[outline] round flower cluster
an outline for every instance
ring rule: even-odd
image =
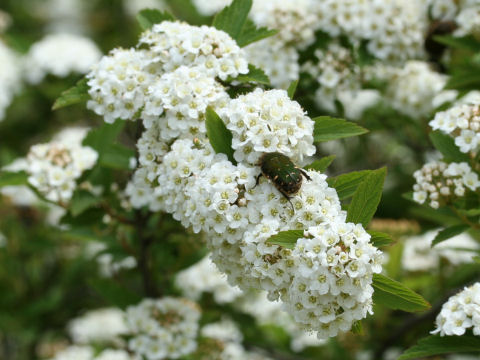
[[[475,283],[473,286],[467,287],[462,291],[455,295],[449,298],[447,302],[443,305],[441,310],[436,319],[436,324],[437,328],[430,333],[435,334],[439,333],[442,336],[460,336],[465,334],[466,330],[472,328],[474,336],[480,336],[480,283]]]
[[[21,78],[20,71],[15,54],[2,42],[0,40],[0,64],[2,64],[0,67],[0,122],[4,118],[6,109],[10,104],[15,94],[18,90],[20,86],[20,82]]]
[[[432,208],[436,209],[443,205],[447,204],[455,197],[463,197],[467,188],[474,191],[480,186],[480,182],[476,173],[472,171],[469,165],[465,162],[459,163],[452,163],[448,164],[441,161],[433,161],[425,164],[422,168],[414,173],[416,183],[413,188],[413,200],[421,204],[430,201],[429,204]]]
[[[372,301],[373,287],[371,286],[373,273],[381,273],[381,252],[370,243],[370,236],[361,225],[341,222],[330,222],[329,224],[310,227],[305,233],[305,237],[298,240],[293,253],[293,279],[287,292],[282,297],[289,311],[298,323],[302,324],[309,329],[317,329],[319,339],[334,336],[340,331],[348,331],[354,322],[365,317],[368,312],[372,313]]]
[[[153,122],[164,112],[166,117],[159,122],[163,128],[160,134],[164,140],[169,140],[177,138],[182,134],[189,133],[195,136],[206,133],[205,122],[205,114],[207,106],[220,107],[225,106],[229,97],[222,85],[216,82],[213,77],[206,75],[202,68],[182,66],[172,72],[166,73],[152,85],[148,89],[148,99],[142,113],[142,117],[147,128],[151,127]]]
[[[182,130],[188,129],[188,121],[199,122],[207,105],[219,103],[225,94],[224,90],[214,79],[218,77],[223,80],[243,74],[248,73],[248,65],[244,52],[229,35],[222,31],[207,26],[197,27],[183,23],[165,21],[142,34],[138,49],[116,49],[102,59],[87,76],[91,100],[87,104],[88,108],[103,116],[106,122],[112,122],[117,118],[134,120],[140,116],[146,117],[145,126],[150,127],[153,120],[158,118],[166,109],[167,117],[173,117],[168,123],[172,125],[174,117],[181,119],[188,115],[189,119],[174,125],[180,126]]]
[[[31,147],[27,157],[28,166],[26,170],[29,175],[28,182],[50,201],[64,203],[70,200],[76,187],[76,181],[82,174],[86,170],[93,168],[98,158],[98,153],[89,147],[83,146],[81,143],[86,132],[85,129],[70,129],[60,133],[49,143],[35,145]]]
[[[425,116],[429,116],[434,109],[433,100],[435,96],[439,94],[445,85],[447,80],[447,76],[432,70],[428,63],[420,61],[408,61],[403,68],[394,68],[390,71],[386,70],[389,74],[385,80],[388,82],[385,98],[388,104],[398,111],[413,118]],[[372,70],[378,73],[378,70],[375,66]]]
[[[90,39],[76,35],[66,34],[51,34],[33,45],[26,56],[25,63],[25,74],[27,81],[33,84],[39,84],[48,73],[58,77],[65,77],[71,73],[77,73],[84,74],[88,72],[93,64],[97,62],[101,57],[101,53],[97,46]]]
[[[424,35],[427,25],[426,11],[421,2],[417,2],[398,0],[367,0],[363,1],[351,0],[326,0],[317,2],[317,15],[319,28],[334,37],[342,34],[359,43],[363,40],[368,40],[367,48],[370,53],[380,60],[395,62],[400,62],[423,55],[423,47]]]
[[[451,264],[456,265],[467,263],[471,263],[476,251],[478,251],[480,246],[471,236],[466,233],[461,234],[453,237],[436,245],[432,249],[432,243],[439,231],[440,230],[432,230],[421,235],[408,237],[405,241],[402,257],[402,268],[408,271],[424,271],[437,269],[441,258],[448,260]]]
[[[193,4],[199,12],[201,14],[205,16],[209,16],[213,15],[218,12],[231,3],[231,0],[193,0]]]
[[[208,26],[192,26],[185,23],[165,21],[155,25],[141,35],[139,45],[148,47],[149,51],[147,61],[150,65],[150,70],[162,73],[172,71],[183,65],[190,66],[199,66],[206,75],[213,77],[218,77],[222,80],[226,80],[229,76],[234,77],[248,72],[248,65],[243,52],[236,43],[227,33]]]
[[[314,123],[305,113],[299,104],[288,97],[286,91],[278,90],[264,91],[257,88],[255,91],[232,100],[229,105],[219,112],[227,127],[233,133],[232,147],[235,151],[234,156],[237,161],[255,165],[262,154],[268,152],[279,152],[289,157],[296,163],[302,164],[305,157],[313,155],[316,150],[313,144],[313,129]]]
[[[316,15],[316,6],[317,2],[314,0],[272,0],[268,1],[260,0],[254,0],[250,15],[254,22],[259,26],[275,29],[279,29],[278,38],[284,44],[289,44],[298,48],[304,48],[313,43],[315,39],[314,32],[318,25],[318,19]]]
[[[73,345],[57,353],[52,360],[139,360],[139,358],[131,355],[127,352],[123,350],[106,349],[96,356],[94,348],[87,346],[81,346]]]
[[[167,359],[176,359],[193,352],[197,347],[196,339],[199,325],[198,324],[201,314],[198,306],[194,303],[187,300],[169,297],[165,297],[158,300],[146,299],[136,306],[130,306],[126,311],[127,324],[129,331],[133,336],[129,341],[129,349],[149,360]]]
[[[463,153],[476,152],[476,151],[480,143],[480,106],[478,105],[465,104],[461,105],[455,106],[445,111],[438,112],[429,124],[434,130],[439,130],[451,136],[455,139],[455,143]]]
[[[119,336],[126,333],[127,329],[124,318],[124,312],[116,308],[105,308],[87,312],[83,316],[74,319],[69,322],[68,327],[69,333],[74,343],[81,344],[104,342],[113,342],[119,339]]]
[[[247,60],[253,65],[263,70],[269,78],[272,85],[277,88],[287,89],[290,84],[299,78],[300,67],[298,63],[299,59],[298,51],[295,47],[283,44],[275,35],[249,45],[245,49]]]
[[[317,49],[315,52],[315,62],[309,62],[304,65],[302,70],[312,76],[318,83],[318,88],[315,95],[315,99],[318,105],[328,111],[334,112],[336,107],[334,102],[345,92],[355,92],[359,90],[360,86],[360,70],[359,66],[355,64],[350,50],[342,46],[335,42],[331,42],[326,49]]]

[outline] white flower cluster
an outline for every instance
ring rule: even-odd
[[[193,4],[201,15],[209,16],[213,15],[218,12],[231,3],[232,0],[193,0]]]
[[[185,299],[174,298],[170,297],[165,297],[158,300],[146,299],[136,306],[131,306],[127,309],[126,314],[127,324],[132,337],[129,342],[129,349],[139,355],[144,357],[148,360],[171,359],[176,359],[193,352],[197,347],[197,337],[200,315],[200,310],[196,304]]]
[[[280,42],[299,48],[304,48],[315,41],[314,33],[315,29],[318,28],[316,9],[317,3],[315,0],[272,0],[268,1],[260,0],[254,0],[250,15],[255,23],[260,26],[279,30],[278,37]]]
[[[29,175],[28,181],[34,187],[50,201],[63,203],[70,200],[77,185],[76,180],[81,176],[84,171],[92,168],[95,164],[98,157],[98,153],[89,147],[83,146],[81,143],[86,133],[86,129],[69,129],[59,133],[51,142],[43,144],[38,144],[31,147],[27,157],[28,166],[26,170]]]
[[[232,100],[229,105],[219,112],[227,127],[233,133],[232,147],[235,151],[234,156],[237,161],[253,165],[257,163],[261,154],[268,152],[279,152],[289,157],[296,163],[302,164],[305,157],[313,155],[316,150],[313,144],[313,129],[314,123],[305,113],[299,104],[289,99],[286,91],[278,90],[264,91],[257,88],[255,91]]]
[[[177,274],[175,283],[177,287],[181,289],[183,294],[188,298],[194,300],[199,300],[203,292],[211,293],[216,303],[220,304],[231,303],[244,293],[237,287],[233,287],[229,285],[225,276],[217,270],[216,266],[211,260],[208,255],[199,262],[189,268],[184,270]]]
[[[436,229],[425,233],[421,235],[408,237],[405,241],[402,256],[402,268],[408,271],[425,271],[437,269],[441,258],[445,259],[453,265],[457,265],[465,263],[471,263],[476,251],[480,250],[480,245],[469,235],[465,233],[455,236],[432,247],[431,244],[440,230]]]
[[[73,345],[57,353],[52,360],[140,360],[138,357],[130,355],[129,353],[123,350],[106,349],[96,356],[94,348],[87,346],[81,346]]]
[[[463,197],[467,188],[474,191],[480,186],[480,182],[477,174],[472,170],[468,164],[464,162],[460,163],[452,163],[448,164],[441,161],[432,161],[425,164],[422,168],[414,173],[416,183],[413,188],[413,200],[418,203],[422,204],[428,201],[430,206],[435,209],[448,203],[455,197]]]
[[[26,78],[29,83],[36,84],[40,83],[47,74],[51,74],[58,77],[65,77],[72,73],[77,73],[84,74],[88,72],[93,64],[97,62],[101,56],[101,52],[93,41],[85,37],[63,33],[64,34],[54,34],[48,35],[37,43],[33,44],[26,56],[24,65]]]
[[[381,273],[381,252],[370,243],[370,235],[359,225],[341,222],[332,222],[328,224],[311,227],[305,232],[305,237],[298,240],[293,253],[292,264],[294,268],[292,281],[286,294],[281,296],[290,312],[298,323],[302,324],[308,329],[318,329],[318,338],[324,338],[335,336],[340,331],[348,331],[354,322],[366,317],[367,313],[372,311],[372,301],[373,287],[371,286],[373,273]]]
[[[367,48],[370,53],[380,60],[395,62],[401,62],[408,59],[417,58],[423,55],[423,48],[424,34],[427,24],[425,7],[420,2],[397,0],[367,0],[363,1],[351,0],[325,0],[317,2],[317,9],[318,27],[332,36],[336,37],[342,34],[347,35],[351,40],[355,40],[359,43],[363,40],[368,40]]]
[[[238,165],[232,164],[224,154],[216,154],[201,131],[196,139],[187,133],[169,144],[164,138],[162,126],[155,121],[138,142],[140,165],[126,191],[135,207],[149,206],[152,211],[165,211],[170,213],[186,227],[190,227],[196,232],[204,231],[215,264],[227,275],[231,283],[245,289],[256,288],[268,291],[271,299],[276,299],[281,295],[286,307],[292,312],[298,301],[298,289],[289,287],[297,272],[296,259],[291,250],[267,243],[268,238],[280,231],[291,229],[304,229],[326,223],[335,223],[335,230],[345,223],[345,214],[342,210],[336,191],[327,185],[326,176],[314,171],[308,171],[309,181],[305,180],[298,194],[288,202],[269,181],[263,180],[256,186],[256,177],[261,173],[257,163],[262,153],[278,151],[290,157],[295,163],[300,164],[315,151],[313,144],[313,121],[307,117],[297,103],[289,99],[284,90],[265,91],[258,89],[253,92],[230,101],[226,106],[217,110],[233,135],[232,145]],[[317,323],[304,323],[305,328],[317,331]],[[361,276],[372,277],[372,271],[367,266]],[[353,308],[352,319],[358,317],[357,308],[363,308],[363,304]],[[365,286],[364,298],[372,297],[369,288]],[[347,319],[350,308],[345,307],[342,319]],[[371,255],[374,262],[378,254],[370,252],[364,258]],[[333,297],[337,296],[336,289],[332,284]],[[352,297],[352,303],[357,304],[357,297]],[[363,242],[369,236],[365,235],[359,242]]]
[[[430,6],[432,19],[446,21],[454,21],[458,27],[454,33],[457,36],[465,36],[471,34],[477,37],[480,33],[480,4],[478,0],[429,0],[428,5]]]
[[[328,111],[334,112],[336,108],[334,103],[346,92],[357,92],[360,87],[360,68],[355,63],[350,50],[335,42],[331,42],[326,49],[319,49],[315,50],[315,61],[306,63],[302,70],[311,75],[318,83],[318,88],[315,95],[315,100],[320,107]]]
[[[123,270],[127,270],[135,268],[137,264],[135,257],[131,256],[127,256],[121,259],[115,258],[111,253],[105,252],[107,247],[103,242],[92,241],[88,243],[85,251],[88,259],[96,258],[95,259],[99,267],[99,272],[100,276],[107,278],[111,278]]]
[[[442,336],[459,336],[464,335],[467,330],[472,328],[474,336],[480,336],[480,283],[475,283],[473,286],[467,287],[462,291],[455,295],[449,298],[447,302],[443,305],[441,310],[436,319],[436,324],[437,328],[430,333],[435,334],[439,333]]]
[[[107,122],[112,122],[117,118],[133,120],[141,115],[147,118],[145,125],[150,128],[152,119],[160,117],[163,108],[168,109],[167,116],[183,117],[187,115],[192,119],[202,118],[206,105],[219,101],[224,94],[224,89],[213,79],[217,77],[223,80],[243,74],[248,73],[248,64],[244,53],[230,36],[224,32],[207,26],[197,27],[183,23],[165,21],[142,34],[139,45],[142,49],[116,49],[102,59],[87,76],[91,99],[86,106],[103,116]],[[178,69],[183,66],[190,67]]]
[[[0,43],[0,116],[0,122],[4,118],[6,109],[10,104],[15,94],[20,87],[21,76],[17,58],[13,51],[8,48],[1,40]]]
[[[421,61],[412,61],[407,62],[403,68],[391,68],[390,71],[384,70],[388,73],[386,80],[388,84],[385,96],[386,101],[394,109],[415,119],[419,117],[429,116],[434,109],[433,99],[441,92],[445,85],[447,80],[447,76],[434,71],[428,63]],[[371,70],[378,72],[378,65]]]
[[[127,328],[124,317],[125,316],[124,312],[116,308],[106,308],[89,311],[82,316],[70,321],[68,325],[68,331],[74,343],[79,344],[99,343],[114,342],[118,341],[120,335],[127,333],[128,328]]]
[[[464,104],[462,105],[455,106],[445,111],[438,112],[429,124],[434,130],[439,130],[451,136],[455,139],[455,143],[463,153],[476,152],[480,143],[480,105]]]

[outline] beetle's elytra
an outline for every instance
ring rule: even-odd
[[[264,153],[260,158],[258,164],[261,169],[261,173],[257,178],[257,185],[262,175],[271,181],[274,185],[288,200],[300,190],[303,178],[302,174],[307,180],[311,180],[307,173],[302,169],[298,167],[292,162],[288,156],[277,152],[273,152],[269,153]]]

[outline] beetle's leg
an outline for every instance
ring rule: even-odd
[[[278,189],[281,194],[285,197],[292,207],[292,208],[293,213],[295,210],[292,202],[291,201],[291,197],[287,195],[287,194],[282,191]]]
[[[260,173],[256,178],[256,182],[254,187],[252,188],[255,188],[259,183],[260,178],[263,174],[264,173]]]
[[[298,168],[298,169],[307,180],[311,181],[311,177],[308,174],[304,169]]]

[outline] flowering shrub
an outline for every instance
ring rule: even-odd
[[[8,0],[0,18],[0,213],[0,288],[6,295],[0,299],[0,358],[69,360],[252,359],[409,359],[450,354],[480,352],[478,287],[480,238],[479,149],[478,6],[477,1],[279,0],[156,0],[88,3],[77,0],[47,0],[25,16],[21,6]]]

